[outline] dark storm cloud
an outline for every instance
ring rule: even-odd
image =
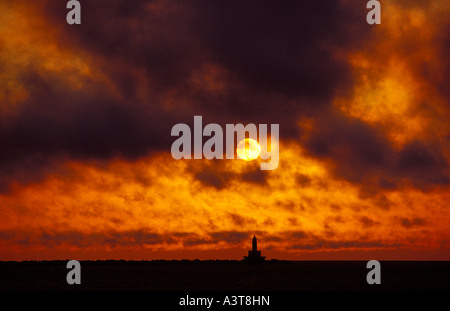
[[[400,218],[399,221],[402,226],[407,229],[424,226],[426,223],[425,218],[415,217],[413,218]]]
[[[246,232],[234,231],[220,231],[216,232],[212,232],[206,237],[199,236],[198,234],[191,234],[183,235],[182,239],[184,246],[192,246],[208,244],[216,244],[222,242],[229,244],[239,244],[247,239],[250,240],[250,233]]]
[[[257,184],[266,184],[268,175],[267,171],[260,170],[258,166],[257,168],[250,169],[241,174],[241,179],[246,182],[249,182]]]
[[[172,239],[175,241],[181,241],[184,247],[194,246],[206,244],[215,244],[216,242],[209,239],[203,237],[198,234],[190,232],[176,232],[171,234]]]
[[[142,7],[152,1],[103,1],[82,3],[83,23],[76,28],[67,25],[64,17],[67,13],[66,5],[56,1],[36,1],[45,4],[48,22],[60,31],[59,44],[74,52],[92,56],[101,71],[113,82],[113,90],[109,83],[74,74],[83,85],[81,89],[74,87],[73,82],[65,72],[49,72],[38,63],[15,67],[20,84],[29,92],[28,100],[19,104],[19,110],[7,118],[0,120],[0,144],[2,151],[0,155],[0,191],[6,191],[11,179],[21,183],[38,182],[58,159],[82,159],[97,158],[102,159],[118,156],[136,158],[157,150],[169,151],[172,139],[169,132],[175,123],[187,123],[192,120],[193,113],[182,113],[180,108],[172,112],[165,111],[162,96],[169,86],[185,80],[184,72],[191,72],[189,68],[197,63],[193,58],[200,57],[199,53],[188,53],[197,47],[184,32],[185,27],[182,22],[186,14],[183,10],[167,9],[163,5],[150,12]],[[135,74],[136,68],[143,68],[152,84],[146,87],[154,91],[154,96],[144,99],[137,97],[137,85],[143,85],[140,76]]]
[[[231,244],[238,244],[245,240],[250,239],[250,237],[249,233],[245,232],[233,231],[222,231],[218,232],[212,232],[210,235],[213,241],[219,242],[224,241]]]
[[[289,238],[296,240],[300,239],[304,239],[310,237],[311,235],[310,233],[303,231],[293,231],[295,232],[290,232],[288,236],[289,236]]]
[[[122,97],[114,98],[104,86],[93,84],[89,89],[75,90],[64,84],[64,77],[51,77],[48,73],[26,69],[22,80],[32,99],[24,105],[23,111],[0,133],[1,141],[7,151],[2,157],[7,158],[38,153],[66,152],[71,155],[102,157],[117,153],[127,155],[141,155],[158,148],[171,141],[170,128],[181,120],[176,116],[185,115],[188,121],[193,117],[193,108],[199,114],[210,114],[212,119],[219,123],[227,118],[233,123],[244,121],[252,122],[279,123],[291,132],[296,129],[294,116],[305,106],[324,104],[341,82],[351,79],[346,64],[333,58],[331,47],[337,44],[352,44],[365,33],[350,25],[356,22],[353,9],[339,7],[336,1],[319,4],[291,1],[280,3],[269,1],[248,2],[228,1],[188,1],[184,2],[130,1],[113,0],[83,2],[83,24],[72,27],[65,23],[66,7],[57,2],[49,1],[44,4],[51,24],[60,30],[59,43],[84,53],[90,53],[99,60],[98,65],[115,84]],[[201,91],[185,90],[187,81],[195,70],[206,62],[219,62],[240,82],[231,86],[223,99],[214,98]],[[176,88],[192,108],[163,113],[160,100],[166,91]],[[135,102],[139,78],[133,73],[136,68],[144,70],[149,82],[148,88],[156,95],[143,103]],[[298,104],[289,104],[288,100],[296,100]]]
[[[332,158],[334,162],[338,164],[337,170],[347,179],[356,181],[364,177],[363,173],[385,166],[388,162],[389,150],[391,147],[381,132],[360,120],[345,116],[336,112],[322,117],[316,121],[314,128],[305,142],[308,151],[318,157],[325,158]]]
[[[397,184],[407,180],[415,186],[421,188],[425,188],[429,185],[445,185],[450,183],[448,163],[442,149],[441,143],[437,141],[426,141],[414,140],[406,144],[399,150],[392,145],[382,131],[360,120],[349,117],[337,112],[317,119],[313,130],[304,137],[303,142],[309,152],[315,157],[329,160],[332,171],[339,177],[355,183],[389,189],[395,188]]]
[[[440,68],[442,68],[442,75],[440,79],[438,79],[437,83],[439,91],[444,95],[447,100],[447,106],[450,110],[450,87],[449,89],[450,81],[450,60],[448,56],[450,49],[450,33],[447,31],[442,31],[438,40],[439,52],[440,56],[439,61]],[[443,26],[443,29],[450,29],[450,22],[447,21]]]
[[[311,178],[306,175],[299,173],[297,173],[295,178],[296,184],[300,186],[301,187],[306,187],[310,186],[311,182]]]
[[[195,179],[199,181],[204,185],[213,187],[219,190],[225,188],[232,179],[234,175],[228,172],[214,169],[210,166],[206,166],[199,171],[194,174]]]
[[[205,164],[201,163],[201,165],[193,165],[188,168],[188,172],[192,173],[195,179],[202,183],[203,186],[213,187],[218,190],[228,187],[231,182],[237,180],[244,182],[262,185],[266,185],[266,179],[268,172],[260,170],[260,169],[257,163],[253,165],[249,163],[242,173],[236,173],[228,170],[225,160],[212,160]]]
[[[17,243],[25,247],[29,247],[39,245],[46,245],[52,247],[62,247],[71,246],[83,248],[96,247],[100,246],[113,248],[130,247],[139,247],[145,245],[176,244],[181,242],[186,247],[216,244],[224,242],[230,246],[244,245],[250,247],[253,234],[267,243],[273,243],[286,242],[290,245],[288,249],[301,250],[334,249],[351,248],[385,248],[400,247],[403,245],[385,243],[377,241],[330,241],[321,239],[307,232],[300,231],[294,232],[281,232],[278,234],[268,234],[267,232],[221,231],[213,232],[204,237],[194,233],[184,233],[160,234],[143,229],[136,230],[99,232],[85,233],[73,230],[61,231],[35,230],[36,231],[0,230],[0,241]],[[407,221],[414,223],[405,228],[423,225],[422,220],[412,219]],[[406,219],[400,219],[402,222]]]
[[[229,213],[228,216],[233,224],[237,226],[242,226],[250,224],[256,224],[256,220],[252,218],[242,216],[238,214],[234,213]]]
[[[11,160],[19,155],[38,154],[50,154],[61,151],[75,156],[102,157],[120,154],[127,156],[139,156],[151,149],[159,149],[170,134],[170,127],[166,122],[164,113],[157,107],[150,109],[140,102],[124,103],[113,97],[102,84],[91,84],[89,80],[84,83],[92,85],[80,91],[72,89],[70,85],[60,80],[58,76],[41,74],[37,72],[28,72],[23,81],[26,88],[30,94],[31,99],[22,107],[20,112],[7,121],[0,134],[0,141],[5,148],[0,157],[3,160]]]
[[[192,14],[190,6],[182,1],[164,1],[140,0],[136,1],[114,0],[102,0],[83,3],[82,24],[75,27],[69,27],[61,16],[65,16],[67,12],[66,7],[50,0],[46,5],[49,16],[57,27],[63,30],[61,40],[69,44],[81,45],[83,49],[88,50],[107,59],[106,69],[128,95],[133,95],[135,81],[120,75],[127,72],[122,66],[136,66],[145,70],[159,88],[163,89],[182,82],[189,76],[192,69],[202,61],[202,54],[195,41],[195,34],[191,31],[189,24]]]
[[[61,159],[56,159],[46,156],[30,156],[19,158],[21,156],[17,154],[17,158],[13,159],[13,158],[0,162],[0,193],[5,193],[11,190],[11,181],[13,180],[22,184],[27,184],[36,183],[42,181],[48,173],[57,173],[65,170],[59,166]]]
[[[0,189],[6,190],[11,179],[21,183],[37,182],[48,172],[55,170],[54,166],[65,159],[78,159],[107,158],[118,156],[129,158],[136,158],[155,150],[170,150],[170,132],[173,122],[187,122],[187,120],[164,112],[155,104],[153,108],[139,101],[125,103],[112,96],[105,85],[87,80],[83,82],[90,86],[80,90],[74,90],[69,83],[57,76],[32,70],[26,73],[22,80],[30,95],[30,99],[22,105],[17,113],[0,124],[0,145],[2,149],[0,156]]]
[[[363,216],[359,218],[359,220],[363,226],[364,228],[368,228],[373,226],[379,223],[370,218],[366,216]]]
[[[397,170],[402,176],[406,176],[413,180],[417,184],[425,183],[446,184],[450,184],[450,177],[448,174],[448,163],[438,143],[417,141],[417,140],[409,143],[404,146],[399,155]]]
[[[353,6],[340,6],[338,1],[314,2],[285,1],[281,3],[273,1],[163,1],[139,1],[130,3],[123,0],[89,2],[83,5],[83,23],[77,27],[68,27],[60,17],[66,10],[51,2],[47,4],[49,15],[57,26],[63,30],[61,41],[74,46],[79,46],[104,59],[103,67],[110,76],[127,95],[133,95],[133,78],[128,76],[126,67],[131,66],[143,69],[152,82],[150,88],[156,92],[163,92],[170,88],[176,88],[195,111],[202,115],[209,114],[218,122],[231,122],[278,123],[288,130],[284,135],[291,135],[296,132],[295,117],[307,110],[326,105],[336,89],[349,83],[351,79],[348,65],[334,56],[334,46],[356,48],[370,33],[370,28],[354,27],[365,19]],[[231,77],[225,93],[219,97],[203,89],[191,90],[187,83],[193,72],[206,63],[220,63]]]
[[[275,1],[141,1],[103,0],[83,3],[83,23],[75,27],[69,27],[61,17],[66,13],[65,7],[53,2],[47,2],[47,11],[57,27],[63,29],[61,40],[78,44],[111,60],[116,60],[145,69],[148,75],[157,80],[162,88],[182,83],[188,78],[194,68],[205,61],[218,61],[234,73],[244,86],[255,89],[257,93],[276,92],[302,98],[329,98],[336,87],[350,78],[348,66],[334,57],[332,47],[339,46],[357,47],[361,40],[369,35],[369,28],[355,27],[365,22],[365,16],[359,12],[355,4],[343,6],[337,1],[316,2],[284,1],[282,3]],[[127,78],[122,83],[130,83]]]
[[[122,232],[104,232],[88,233],[88,234],[77,231],[68,231],[56,232],[40,230],[41,231],[31,231],[27,232],[23,231],[15,231],[7,230],[5,231],[0,231],[0,239],[11,241],[11,239],[22,245],[27,246],[38,245],[40,244],[54,246],[70,245],[78,247],[89,247],[101,245],[107,245],[110,247],[120,247],[146,245],[152,245],[165,243],[171,243],[171,238],[163,236],[162,235],[144,230],[133,230]]]
[[[351,40],[358,41],[364,31],[350,26],[356,22],[363,21],[362,17],[349,8],[345,8],[339,5],[338,1],[244,1],[230,0],[232,1],[196,1],[197,7],[202,11],[196,22],[198,26],[197,30],[214,53],[214,57],[234,72],[242,82],[260,92],[264,90],[311,98],[329,97],[336,86],[342,81],[349,78],[348,67],[334,59],[327,47],[338,44],[349,44]]]
[[[310,244],[296,244],[290,247],[291,249],[300,250],[306,250],[329,249],[334,249],[357,248],[397,248],[403,246],[400,244],[387,244],[382,242],[374,241],[369,242],[359,241],[338,241],[334,242],[334,241],[319,240],[314,243]]]
[[[104,83],[83,78],[83,88],[77,91],[63,74],[52,74],[35,65],[17,69],[22,75],[21,82],[30,95],[17,114],[0,125],[0,169],[4,185],[16,177],[20,183],[41,179],[47,159],[63,156],[71,158],[109,158],[113,156],[138,157],[156,150],[169,151],[173,139],[170,135],[171,127],[177,123],[192,124],[193,115],[202,115],[211,123],[280,123],[280,139],[297,138],[312,156],[329,160],[334,173],[339,177],[357,183],[375,182],[381,188],[395,188],[400,179],[409,179],[416,185],[448,183],[448,167],[440,144],[417,141],[406,146],[399,152],[393,148],[383,133],[361,121],[344,116],[330,107],[335,93],[345,94],[353,87],[350,66],[345,59],[336,55],[358,50],[372,38],[372,29],[365,21],[365,3],[350,1],[344,5],[338,1],[145,1],[101,0],[82,3],[82,25],[68,26],[65,20],[67,10],[61,1],[45,1],[45,13],[49,23],[59,31],[58,44],[93,59],[98,70],[111,80],[115,93]],[[217,78],[226,86],[221,94],[201,86],[193,88],[189,80],[206,64],[220,65],[225,73]],[[235,176],[219,173],[213,167],[193,173],[198,180],[217,189],[225,188]],[[22,176],[13,170],[31,159],[35,162],[37,173],[31,177]],[[302,133],[297,126],[298,118],[305,115],[314,119],[315,127],[311,133]],[[255,171],[242,174],[243,181],[265,184],[266,173]],[[437,38],[440,54],[448,66],[448,34]],[[438,82],[438,88],[448,97],[448,71]],[[174,109],[164,107],[168,92],[173,95]],[[144,100],[140,95],[143,88],[149,93]],[[297,180],[306,187],[308,180]]]
[[[210,244],[215,244],[218,242],[210,240],[201,238],[190,238],[183,241],[183,246],[186,247],[201,245]]]
[[[226,69],[231,77],[227,92],[218,98],[203,94],[196,94],[201,102],[196,106],[203,111],[220,113],[225,122],[232,123],[240,122],[247,123],[280,124],[281,139],[298,138],[300,133],[297,123],[298,117],[318,113],[329,108],[331,98],[337,92],[344,92],[352,83],[350,67],[345,60],[336,58],[336,49],[355,49],[372,36],[369,28],[359,27],[365,20],[356,10],[357,5],[340,6],[337,1],[318,2],[284,1],[195,1],[196,15],[193,23],[195,32],[208,49],[211,60],[220,64]]]

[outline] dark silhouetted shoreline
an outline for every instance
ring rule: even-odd
[[[366,261],[299,261],[269,260],[261,264],[254,265],[235,260],[162,260],[140,261],[110,260],[81,261],[81,285],[68,285],[66,281],[67,269],[65,260],[56,261],[0,261],[0,291],[7,291],[206,291],[227,291],[231,290],[242,291],[408,291],[412,290],[443,291],[450,291],[450,261],[381,261],[381,285],[368,285],[366,281],[367,272]]]

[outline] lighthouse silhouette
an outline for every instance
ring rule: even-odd
[[[250,263],[260,263],[265,261],[265,256],[261,256],[261,251],[259,250],[257,250],[257,239],[255,235],[254,236],[252,240],[252,250],[249,250],[248,252],[248,256],[244,256],[244,261]]]

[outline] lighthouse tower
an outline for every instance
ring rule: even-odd
[[[251,263],[258,263],[266,261],[264,256],[261,256],[261,251],[259,250],[257,250],[257,239],[255,235],[254,236],[252,240],[252,250],[249,250],[248,252],[248,256],[244,256],[244,261]]]

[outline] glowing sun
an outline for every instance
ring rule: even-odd
[[[237,157],[246,161],[251,161],[257,159],[261,151],[261,148],[259,144],[256,140],[249,138],[247,138],[240,141],[237,146]]]

